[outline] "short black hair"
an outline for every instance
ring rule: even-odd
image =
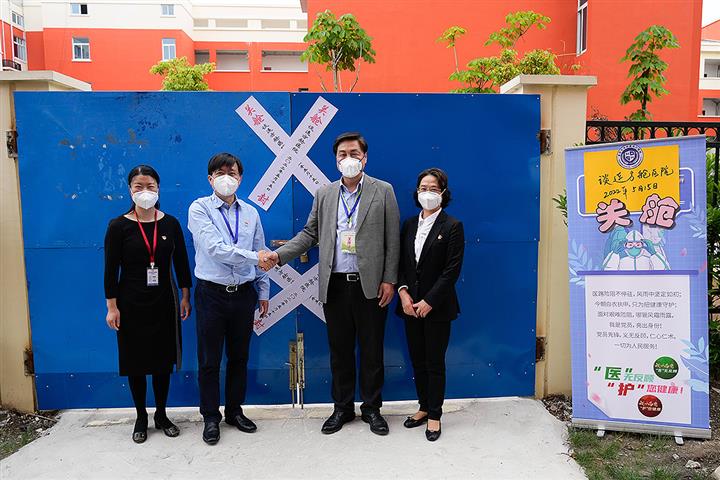
[[[239,175],[243,176],[243,166],[239,158],[231,154],[226,152],[225,152],[215,154],[209,161],[208,166],[208,175],[212,175],[216,171],[226,166],[231,168],[233,165],[237,165]]]
[[[418,208],[422,208],[421,204],[419,203],[417,189],[418,189],[423,178],[429,175],[434,176],[437,180],[440,188],[443,190],[441,207],[444,208],[451,202],[451,193],[448,184],[448,175],[440,168],[433,167],[424,170],[418,175],[416,188],[413,196],[415,203]]]
[[[358,132],[346,132],[339,135],[335,140],[333,144],[333,152],[336,156],[340,143],[348,141],[358,141],[358,142],[363,153],[367,153],[368,149],[368,145],[364,137]]]

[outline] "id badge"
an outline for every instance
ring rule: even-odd
[[[356,254],[356,231],[343,231],[340,238],[341,240],[341,249],[342,253],[349,254]]]
[[[158,286],[159,284],[159,271],[157,267],[148,267],[147,270],[147,286]]]

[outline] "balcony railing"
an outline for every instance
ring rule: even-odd
[[[13,70],[20,71],[22,70],[21,65],[21,64],[12,60],[4,59],[2,61],[2,69],[5,70]]]

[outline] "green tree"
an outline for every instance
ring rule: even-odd
[[[301,56],[301,60],[324,65],[327,71],[332,71],[334,91],[343,91],[339,71],[352,71],[356,73],[355,79],[348,91],[352,92],[359,79],[361,59],[371,64],[375,62],[375,52],[372,47],[370,38],[352,14],[345,14],[338,18],[329,10],[318,13],[312,26],[304,38],[308,46]],[[321,76],[320,79],[323,91],[327,91]]]
[[[163,81],[162,90],[167,91],[205,91],[209,89],[204,76],[215,70],[215,63],[207,63],[195,65],[191,65],[185,56],[173,59],[159,62],[151,67],[150,72],[154,74],[166,76]]]
[[[501,49],[499,56],[481,57],[468,61],[467,69],[459,70],[456,63],[456,71],[449,76],[450,80],[461,82],[466,86],[453,90],[457,93],[491,93],[497,91],[501,85],[520,74],[559,74],[560,70],[556,64],[556,56],[550,50],[536,49],[528,52],[520,58],[515,48],[518,41],[529,31],[534,27],[544,31],[551,18],[532,11],[521,11],[508,14],[505,18],[506,26],[495,32],[491,33],[484,45],[489,46],[495,44],[499,45]],[[445,31],[439,40],[446,41],[455,53],[455,44],[458,37],[457,32],[465,33],[465,28],[454,26]]]
[[[458,26],[452,26],[445,31],[437,40],[439,42],[443,42],[447,44],[447,48],[452,48],[454,57],[455,65],[455,72],[459,72],[459,66],[456,48],[457,39],[466,33],[466,29],[462,27]]]
[[[621,95],[620,103],[624,105],[634,101],[640,102],[640,108],[631,114],[628,119],[641,121],[650,120],[652,116],[648,110],[648,104],[652,101],[654,96],[658,98],[670,92],[664,86],[666,79],[663,73],[668,67],[667,63],[662,60],[658,54],[662,50],[668,48],[679,48],[679,43],[673,33],[664,26],[653,25],[638,34],[620,62],[631,62],[628,75],[632,80]]]

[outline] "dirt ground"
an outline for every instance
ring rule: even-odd
[[[685,439],[685,445],[676,445],[672,437],[618,432],[607,432],[604,438],[597,438],[594,430],[571,428],[570,423],[572,416],[572,408],[570,400],[563,396],[551,396],[543,400],[548,411],[559,419],[567,423],[569,431],[570,454],[584,468],[590,480],[603,479],[707,479],[720,464],[720,383],[716,383],[711,386],[710,423],[712,438],[708,440],[699,440]]]
[[[3,459],[15,452],[28,443],[45,434],[56,422],[57,411],[45,412],[38,414],[24,414],[9,410],[0,410],[0,459]]]

